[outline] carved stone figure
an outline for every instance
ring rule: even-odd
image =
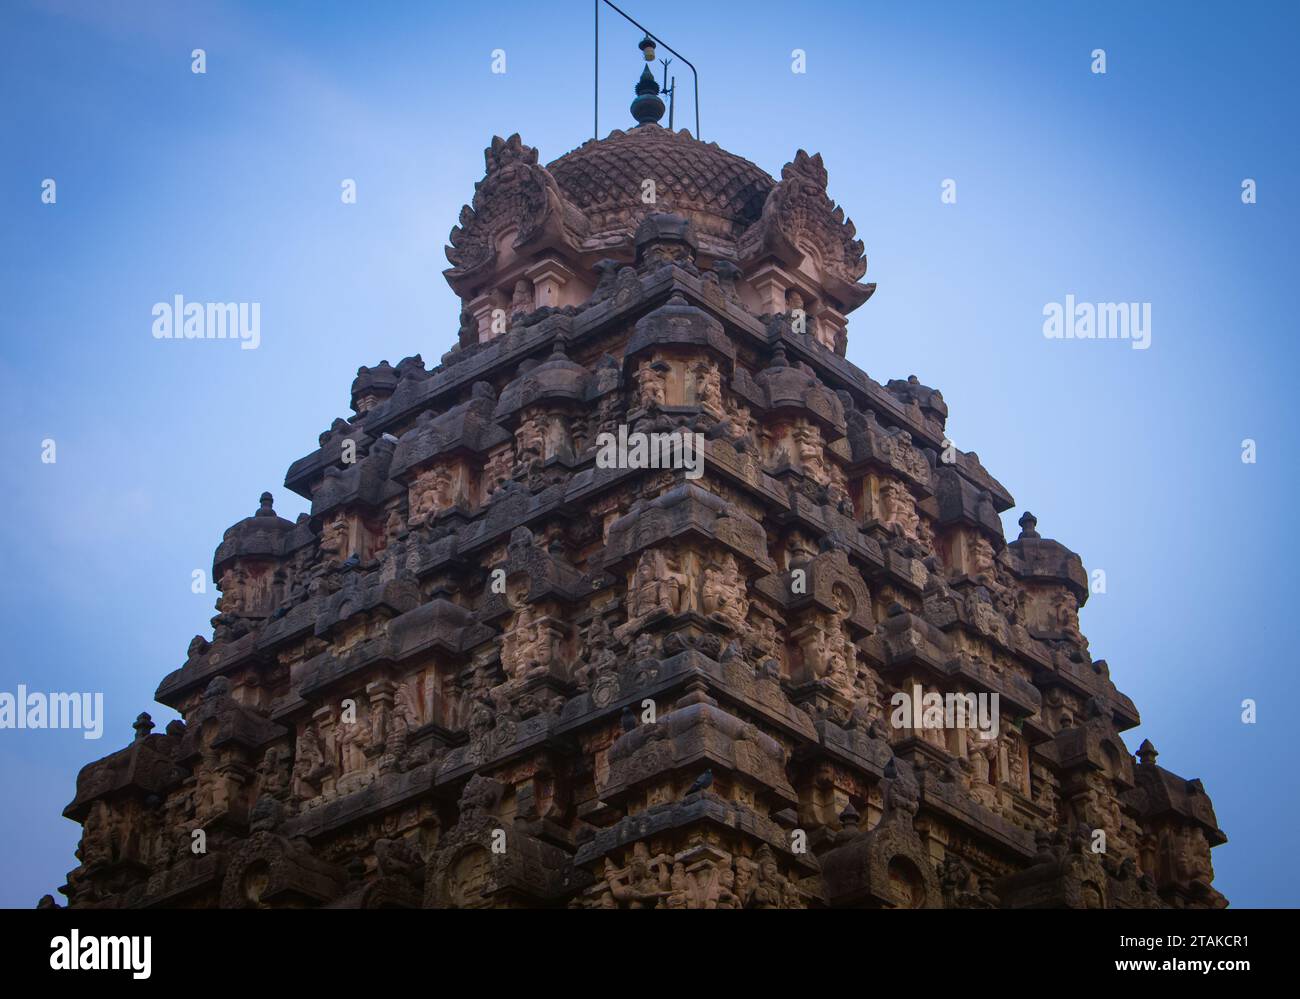
[[[630,618],[642,617],[658,611],[674,614],[686,609],[690,580],[677,566],[676,560],[660,551],[647,550],[640,556],[629,587],[628,607]]]
[[[1059,590],[1052,596],[1052,607],[1056,626],[1067,640],[1079,645],[1087,645],[1078,625],[1078,602],[1074,595],[1066,590]]]
[[[538,665],[544,660],[545,633],[542,618],[533,607],[525,603],[517,608],[502,639],[501,656],[502,665],[509,676],[519,678],[529,669]]]
[[[720,416],[724,411],[721,387],[721,375],[716,362],[711,360],[700,360],[693,364],[690,369],[693,380],[695,399],[703,406]]]
[[[743,626],[748,607],[745,582],[733,555],[728,551],[717,565],[706,567],[703,574],[702,604],[705,614],[738,629]]]
[[[359,717],[355,720],[341,723],[338,727],[338,736],[337,741],[339,758],[338,771],[341,775],[366,769],[366,748],[370,743],[368,722]]]
[[[615,867],[609,859],[605,859],[605,879],[611,896],[617,907],[633,909],[656,908],[673,893],[670,887],[670,879],[662,864],[653,865],[644,841],[634,845],[627,867],[620,869]]]
[[[905,537],[916,538],[919,525],[919,518],[916,512],[915,502],[909,490],[899,480],[889,479],[882,484],[881,493],[884,522],[897,527]]]
[[[422,525],[430,521],[437,512],[447,509],[454,505],[453,485],[454,481],[451,469],[445,465],[438,465],[424,471],[412,482],[409,495],[410,515],[411,524]]]
[[[323,523],[319,544],[320,550],[323,555],[334,560],[342,560],[348,548],[350,530],[348,520],[345,514],[341,512],[336,512]]]
[[[515,433],[515,473],[529,471],[534,462],[540,462],[545,456],[545,429],[540,415],[530,414],[521,423]]]
[[[301,731],[298,738],[293,772],[295,797],[302,799],[315,798],[320,792],[320,781],[331,769],[326,762],[326,755],[321,743],[318,732],[314,724],[307,724]]]
[[[643,408],[650,409],[667,405],[667,384],[666,377],[667,365],[661,361],[643,360],[637,369],[636,375],[638,404]]]
[[[799,460],[805,474],[816,483],[824,486],[829,484],[830,478],[823,456],[823,446],[820,433],[817,428],[805,422],[800,422],[792,428],[792,435]]]

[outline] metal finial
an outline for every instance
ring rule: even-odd
[[[660,87],[647,65],[643,70],[635,89],[637,96],[631,104],[631,111],[639,126],[658,122],[666,111],[664,101],[659,97]]]

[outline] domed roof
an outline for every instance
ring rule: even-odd
[[[649,122],[628,131],[616,130],[602,140],[591,140],[546,166],[567,199],[587,216],[594,232],[626,227],[629,216],[644,214],[648,205],[642,200],[644,180],[654,180],[658,208],[690,216],[702,231],[734,239],[761,216],[764,201],[777,183],[770,175],[751,162],[712,144],[695,139],[687,130],[673,131]]]
[[[494,414],[494,419],[505,416],[542,399],[567,399],[580,402],[586,398],[591,372],[583,366],[570,360],[564,352],[562,344],[557,341],[552,354],[542,363],[528,366],[503,389]]]
[[[214,556],[213,578],[218,579],[229,563],[238,558],[268,558],[280,555],[283,536],[294,528],[294,523],[278,516],[274,511],[272,494],[264,491],[259,498],[259,509],[252,515],[236,523],[226,530]]]

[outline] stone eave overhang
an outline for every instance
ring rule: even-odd
[[[1117,689],[1109,679],[1063,655],[1056,655],[1049,661],[1025,658],[1035,666],[1034,684],[1045,689],[1055,685],[1062,686],[1085,699],[1093,697],[1098,698],[1110,713],[1118,731],[1122,732],[1140,725],[1140,716],[1132,700]]]
[[[709,310],[753,349],[767,351],[775,342],[763,322],[749,314],[742,306],[706,289],[705,282],[676,266],[666,266],[638,278],[642,295],[620,306],[609,298],[572,316],[553,314],[535,324],[513,329],[465,361],[418,379],[418,390],[401,397],[400,391],[359,419],[365,435],[373,440],[412,419],[422,409],[454,406],[457,395],[490,372],[532,356],[542,361],[556,339],[561,339],[568,354],[616,326],[633,323],[639,317],[664,304],[673,293],[681,293],[694,305]],[[782,330],[778,336],[792,359],[808,363],[831,388],[848,390],[861,410],[871,408],[911,434],[916,444],[940,449],[944,438],[938,423],[918,422],[901,402],[853,364],[800,334]],[[325,454],[319,451],[295,462],[285,483],[287,487],[310,499],[305,483],[313,471],[339,459],[331,456],[342,444],[332,440]],[[1013,505],[1010,495],[990,478],[975,476],[970,484],[990,492],[995,503],[1005,509]],[[965,476],[975,475],[959,461],[957,468]]]
[[[213,678],[239,669],[269,665],[274,660],[259,649],[259,633],[249,632],[232,642],[213,645],[208,653],[188,661],[180,668],[167,675],[155,691],[154,700],[178,711],[187,695],[205,686]]]
[[[1226,834],[1219,828],[1212,804],[1199,780],[1189,780],[1155,764],[1137,765],[1134,772],[1136,786],[1124,793],[1124,801],[1137,809],[1142,816],[1149,819],[1170,816],[1181,822],[1190,822],[1202,828],[1211,847],[1227,842]]]
[[[169,789],[181,785],[185,772],[172,761],[171,753],[179,741],[173,736],[151,734],[137,739],[127,746],[83,767],[78,773],[76,796],[63,810],[64,817],[82,823],[96,800],[128,796],[165,795]]]
[[[995,845],[1021,861],[1032,858],[1035,852],[1035,841],[1032,833],[1007,821],[962,791],[960,785],[937,778],[926,772],[919,779],[922,810],[929,810],[951,821],[982,839],[986,844]]]
[[[796,854],[790,848],[788,834],[780,825],[737,803],[725,803],[720,799],[705,792],[689,800],[661,804],[634,815],[626,816],[610,827],[598,830],[595,836],[580,845],[574,859],[575,866],[585,866],[636,841],[681,828],[700,825],[715,826],[724,831],[738,831],[766,844],[789,863],[800,868],[808,875],[818,871],[816,860],[810,853]]]
[[[1086,603],[1089,593],[1088,577],[1079,555],[1054,540],[1021,536],[1007,545],[1014,557],[1013,571],[1021,581],[1065,585],[1074,594],[1081,608]]]
[[[224,852],[214,852],[195,857],[191,856],[174,866],[155,874],[146,882],[129,892],[125,904],[127,908],[138,909],[188,907],[181,904],[198,898],[205,893],[217,895],[228,859]]]

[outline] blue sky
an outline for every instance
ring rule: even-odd
[[[1299,164],[1292,47],[1299,21],[1294,4],[838,3],[711,3],[630,0],[627,8],[700,68],[702,134],[776,174],[800,147],[824,154],[834,196],[855,221],[879,292],[850,320],[849,357],[880,381],[912,374],[945,392],[953,441],[978,455],[1019,501],[1005,519],[1009,538],[1023,508],[1108,580],[1081,615],[1093,651],[1144,715],[1128,745],[1150,736],[1170,770],[1203,779],[1231,842],[1215,851],[1216,884],[1237,906],[1296,905],[1300,892],[1288,834],[1298,815],[1292,709],[1297,702],[1292,607],[1296,545],[1284,504],[1296,488],[1292,376],[1297,360],[1293,278]],[[253,511],[264,488],[290,520],[306,505],[281,487],[285,470],[347,406],[356,366],[421,352],[430,365],[455,341],[458,305],[440,275],[447,234],[483,169],[482,151],[494,134],[519,133],[547,162],[591,137],[591,5],[407,3],[37,3],[0,4],[0,433],[5,510],[0,537],[11,568],[0,576],[0,689],[103,690],[107,733],[0,731],[0,905],[31,906],[73,867],[78,826],[60,817],[80,766],[127,743],[138,711],[170,718],[151,693],[207,624],[215,593],[191,594],[191,571],[208,567],[223,529]],[[153,340],[150,308],[178,293],[193,301],[261,301],[262,346]],[[1041,310],[1070,293],[1080,301],[1152,303],[1152,347],[1044,339]],[[611,15],[602,21],[601,131],[628,125],[640,34]],[[685,68],[677,125],[692,125]],[[358,204],[340,204],[341,179],[357,180]],[[1242,179],[1258,181],[1258,205],[1241,204]],[[1239,721],[1245,697],[1259,702],[1258,724]],[[207,74],[190,73],[191,49],[206,49]],[[57,180],[57,204],[40,203],[42,179]],[[1106,49],[1107,74],[1090,73],[1092,49]],[[41,464],[42,439],[57,440],[57,464]],[[506,50],[507,73],[490,73],[491,50]],[[1245,437],[1258,441],[1257,464],[1240,461]],[[945,178],[957,181],[957,204],[939,202]],[[792,49],[807,52],[807,73],[791,73]]]

